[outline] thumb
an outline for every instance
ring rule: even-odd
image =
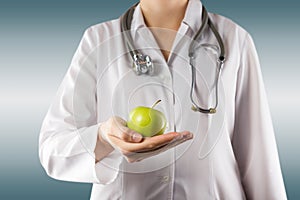
[[[143,140],[143,136],[139,133],[132,130],[127,127],[123,127],[123,129],[124,130],[120,131],[120,136],[119,134],[120,139],[121,139],[126,142],[138,143],[142,141]]]

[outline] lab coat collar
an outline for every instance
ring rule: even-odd
[[[192,29],[193,33],[196,33],[201,25],[202,11],[202,5],[201,1],[197,0],[189,0],[185,14],[184,18],[182,22],[183,23],[187,25]],[[135,31],[132,32],[133,36],[134,39],[136,34],[136,33],[139,28],[147,27],[145,23],[144,19],[140,6],[140,4],[138,4],[133,15],[133,21],[132,19],[131,29]]]
[[[202,5],[201,1],[197,0],[189,0],[189,3],[188,3],[184,18],[182,22],[183,23],[187,24],[192,30],[195,34],[197,32],[201,25],[202,19]]]
[[[131,29],[134,30],[133,33],[133,38],[135,38],[136,31],[140,28],[146,27],[146,26],[142,12],[140,6],[140,5],[139,3],[135,9],[133,16],[132,24],[131,25]]]

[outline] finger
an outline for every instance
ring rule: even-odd
[[[114,117],[113,120],[113,127],[112,131],[107,135],[113,135],[125,141],[126,142],[141,142],[143,138],[142,135],[130,129],[126,126],[127,122],[126,121],[119,117]]]
[[[173,141],[175,141],[179,140],[183,138],[188,138],[192,137],[192,133],[191,133],[188,131],[184,131],[182,132],[172,132],[157,136],[155,136],[151,138],[146,138],[148,139],[144,142],[148,142],[149,144],[149,148],[147,149],[154,149],[163,145],[163,144],[167,144]]]
[[[154,156],[164,152],[180,144],[184,143],[184,142],[193,138],[193,135],[189,135],[189,137],[186,136],[179,139],[174,140],[169,143],[162,146],[156,149],[146,151],[136,152],[132,152],[126,153],[125,157],[128,162],[131,163],[140,161],[146,158]]]
[[[147,138],[144,143],[145,143],[146,147],[144,147],[140,150],[137,150],[137,152],[144,151],[152,151],[161,147],[172,143],[179,140],[183,139],[192,138],[192,133],[188,132],[189,131],[185,131],[183,132],[172,132],[162,135],[156,136],[151,138]]]
[[[143,136],[140,134],[132,130],[127,127],[123,127],[123,131],[122,129],[119,133],[119,138],[126,142],[137,143],[142,141],[143,140]]]
[[[149,149],[147,149],[140,151],[137,152],[149,152],[158,151],[162,149],[168,149],[176,146],[184,142],[193,138],[193,134],[192,134],[188,132],[184,132],[183,134],[183,132],[179,134],[181,135],[176,137],[171,141],[166,143],[159,146],[156,147],[158,148]]]
[[[124,126],[128,125],[127,124],[126,120],[125,120],[120,117],[117,116],[113,117],[113,119],[115,124],[119,124]]]
[[[127,152],[131,152],[150,151],[156,149],[160,147],[169,143],[174,140],[178,140],[178,139],[191,137],[191,133],[189,132],[180,132],[182,133],[176,132],[171,132],[162,135],[146,138],[142,141],[144,142],[136,143],[131,143],[125,142],[121,140],[117,137],[111,137],[111,141],[117,145],[118,146],[123,150]]]
[[[146,137],[142,143],[132,146],[131,147],[130,151],[135,152],[146,151],[150,151],[154,149],[158,148],[169,143],[177,138],[181,137],[179,133],[174,132],[170,132],[172,133],[169,133],[157,136],[151,137]]]

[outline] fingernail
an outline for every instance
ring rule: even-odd
[[[184,138],[192,138],[193,136],[193,134],[189,132],[188,131],[185,135],[184,133]]]
[[[137,142],[141,141],[142,137],[140,134],[136,133],[135,132],[132,136],[132,139]]]
[[[183,134],[179,134],[173,139],[175,140],[179,140],[183,138],[184,137]]]

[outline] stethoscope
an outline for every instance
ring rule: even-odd
[[[192,75],[192,79],[190,93],[190,97],[192,104],[192,110],[197,111],[203,113],[211,114],[215,113],[218,105],[218,90],[219,80],[221,73],[225,60],[225,50],[223,42],[221,37],[210,19],[206,10],[204,6],[202,6],[202,22],[201,26],[196,34],[193,38],[190,44],[188,52],[189,59],[189,63],[191,67]],[[202,108],[195,102],[193,97],[193,93],[195,86],[196,75],[195,68],[193,62],[195,58],[194,53],[196,43],[202,34],[204,30],[207,26],[211,29],[218,42],[220,50],[217,61],[217,73],[215,83],[216,84],[215,89],[215,97],[216,99],[215,106],[207,109]],[[126,34],[123,34],[128,48],[133,61],[133,69],[137,75],[146,74],[150,76],[154,74],[154,66],[151,57],[143,54],[135,48],[133,40],[130,33],[131,24],[133,16],[134,10],[137,4],[133,5],[122,17],[121,22],[121,31]]]

